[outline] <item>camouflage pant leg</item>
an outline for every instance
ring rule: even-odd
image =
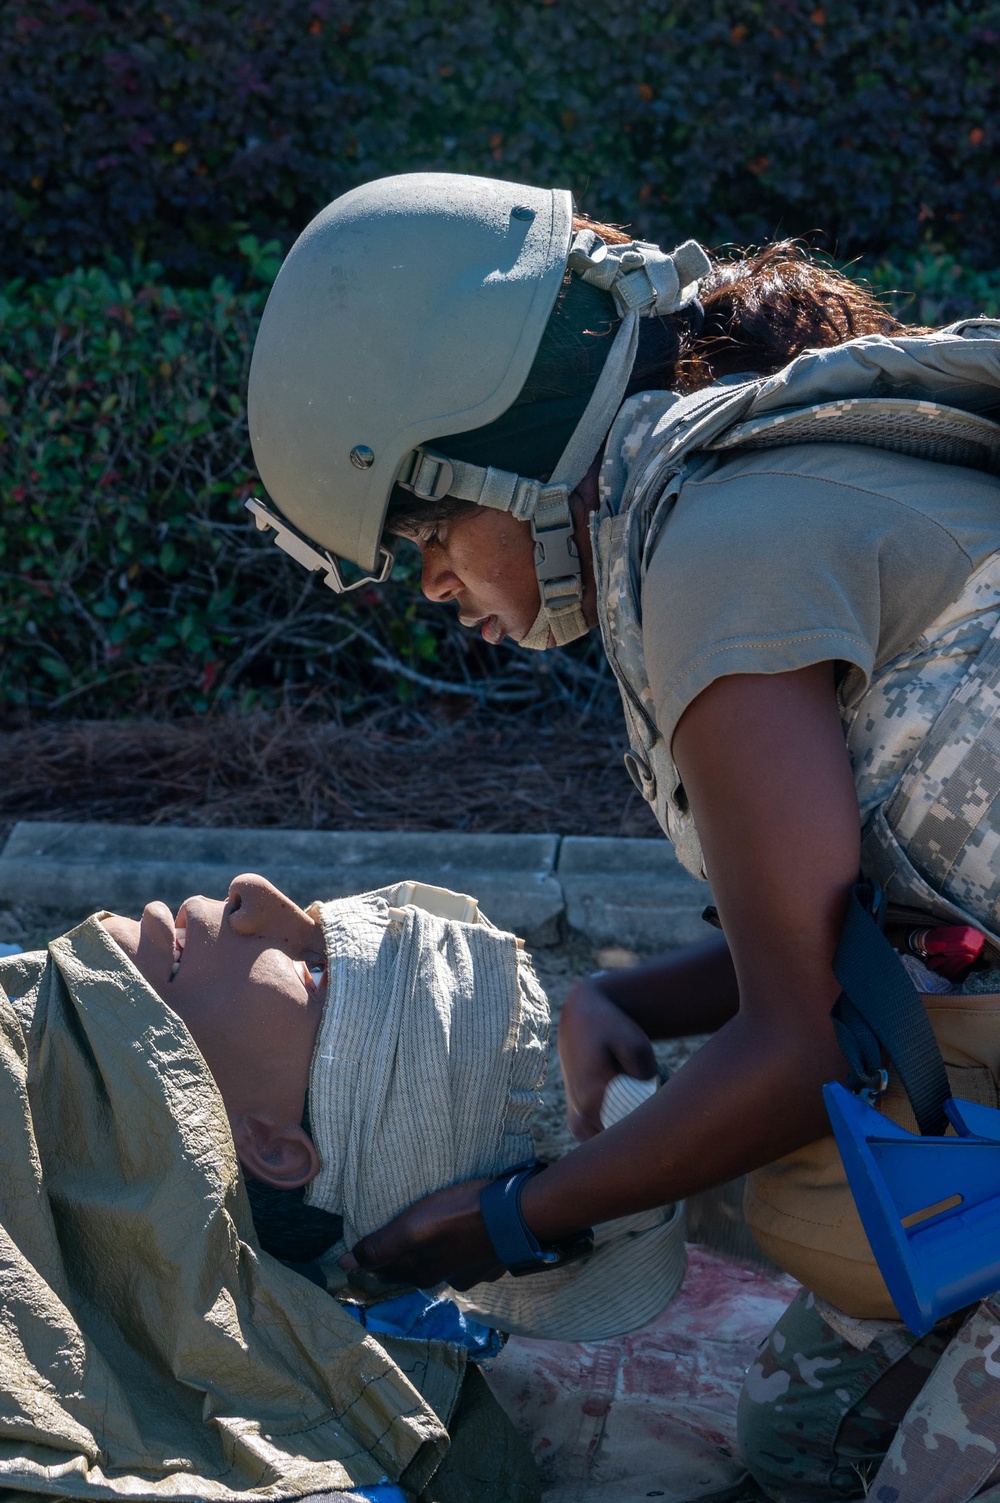
[[[1000,1490],[1000,1310],[1000,1295],[994,1295],[975,1308],[934,1368],[931,1377],[908,1410],[871,1490],[875,1503],[968,1503],[972,1498],[996,1503]]]
[[[773,1329],[748,1374],[740,1397],[738,1423],[740,1443],[746,1465],[768,1496],[780,1503],[802,1503],[861,1498],[885,1457],[899,1423],[963,1320],[961,1315],[952,1316],[919,1340],[899,1324],[887,1325],[862,1351],[850,1344],[821,1317],[809,1292],[802,1290]]]

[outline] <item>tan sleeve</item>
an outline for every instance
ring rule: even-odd
[[[959,592],[970,572],[970,559],[953,532],[921,508],[885,491],[900,465],[920,468],[920,462],[853,448],[849,479],[820,476],[813,465],[802,468],[791,449],[730,462],[684,486],[650,563],[641,593],[646,668],[660,729],[669,741],[685,708],[716,679],[730,674],[781,674],[829,659],[856,666],[867,679],[875,666],[909,645]],[[844,450],[833,459],[844,470]]]

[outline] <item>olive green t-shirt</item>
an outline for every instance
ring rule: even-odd
[[[650,561],[642,589],[643,642],[646,670],[660,729],[669,744],[684,709],[716,678],[734,674],[788,672],[822,660],[837,660],[858,669],[856,694],[862,693],[872,673],[907,648],[960,593],[973,571],[1000,549],[1000,480],[983,472],[855,445],[804,444],[709,458],[683,486]]]

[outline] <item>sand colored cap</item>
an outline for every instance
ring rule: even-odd
[[[402,463],[417,445],[489,424],[511,405],[525,383],[565,272],[572,231],[572,199],[570,193],[456,174],[417,173],[379,179],[342,195],[317,216],[294,244],[268,297],[253,355],[249,385],[249,426],[256,466],[274,502],[294,526],[325,550],[374,572],[390,491]]]

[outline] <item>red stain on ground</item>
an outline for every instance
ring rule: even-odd
[[[490,1382],[521,1431],[530,1439],[551,1499],[563,1503],[565,1489],[579,1484],[579,1503],[600,1498],[604,1487],[629,1482],[641,1498],[653,1486],[668,1502],[709,1484],[722,1488],[740,1476],[735,1430],[736,1405],[743,1377],[760,1343],[799,1288],[790,1278],[731,1263],[704,1248],[691,1246],[685,1285],[657,1320],[642,1330],[604,1343],[558,1343],[514,1337],[489,1371]]]

